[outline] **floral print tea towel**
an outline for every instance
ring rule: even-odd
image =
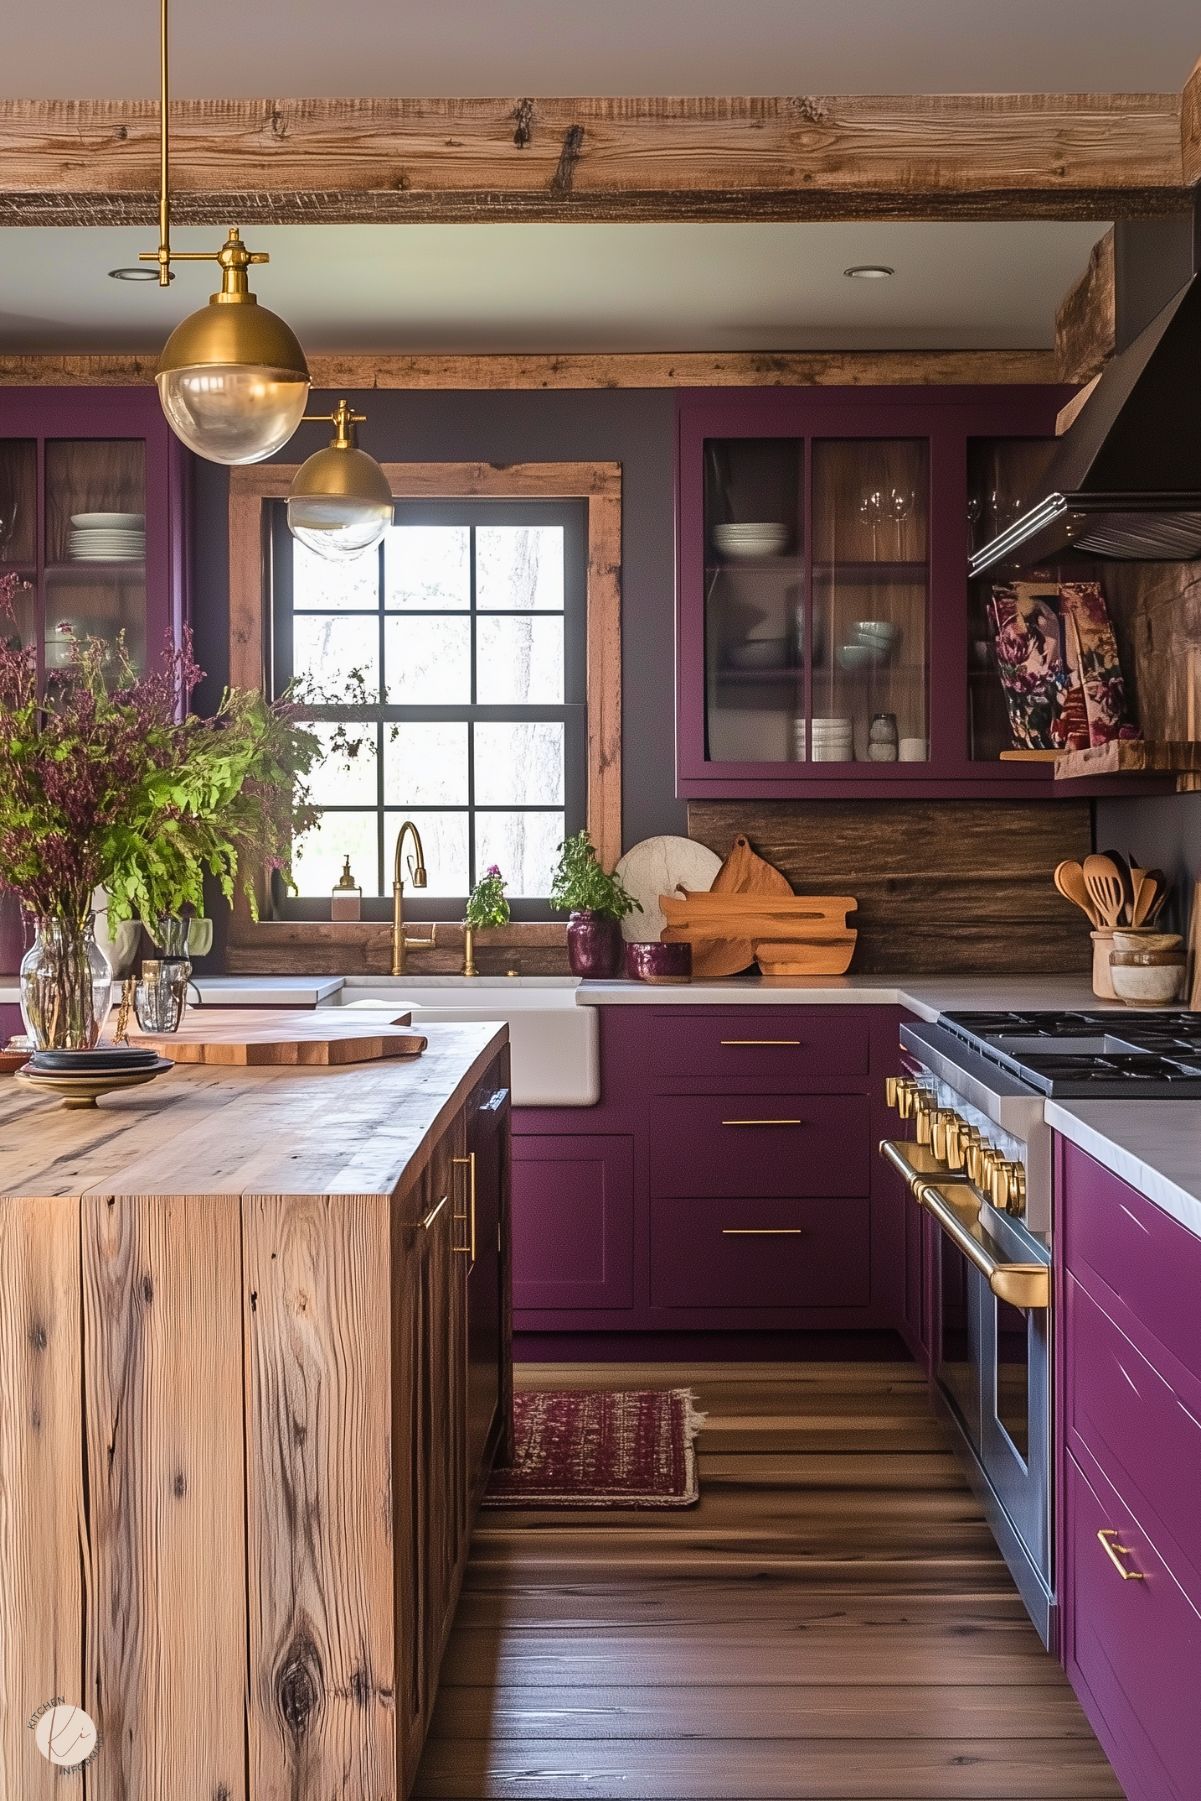
[[[1116,644],[1104,597],[1097,583],[1061,583],[1029,581],[994,588],[990,609],[998,664],[1015,744],[1030,749],[1075,750],[1139,734],[1127,720],[1125,691]]]

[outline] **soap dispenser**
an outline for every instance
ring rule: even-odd
[[[361,918],[362,889],[354,880],[348,854],[344,859],[343,871],[332,892],[331,903],[331,921],[336,922],[358,922]]]

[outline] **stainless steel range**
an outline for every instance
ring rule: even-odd
[[[985,1506],[994,1534],[1045,1644],[1054,1646],[1056,1609],[1052,1547],[1052,1136],[1044,1118],[1045,1098],[1201,1096],[1201,1016],[1178,1010],[1135,1016],[1115,1010],[1075,1013],[947,1013],[934,1024],[901,1025],[901,1073],[888,1082],[888,1097],[911,1135],[883,1142],[881,1149],[939,1231],[929,1236],[928,1282],[935,1395],[957,1434],[968,1475]]]

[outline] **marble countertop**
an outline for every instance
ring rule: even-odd
[[[1107,1006],[1093,996],[1088,976],[1058,978],[1006,976],[878,977],[851,975],[837,978],[733,977],[720,980],[661,986],[628,981],[583,982],[575,994],[577,1005],[881,1005],[902,1007],[931,1022],[942,1012],[975,1009],[1026,1009],[1091,1010]],[[1127,1011],[1117,1003],[1117,1012]]]

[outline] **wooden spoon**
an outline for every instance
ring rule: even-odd
[[[1082,868],[1084,884],[1104,928],[1113,929],[1118,926],[1125,908],[1126,896],[1121,874],[1110,857],[1103,854],[1092,854],[1085,859]]]
[[[1085,912],[1095,930],[1100,928],[1100,920],[1086,889],[1081,864],[1073,860],[1067,860],[1058,864],[1054,872],[1054,884],[1061,895]]]

